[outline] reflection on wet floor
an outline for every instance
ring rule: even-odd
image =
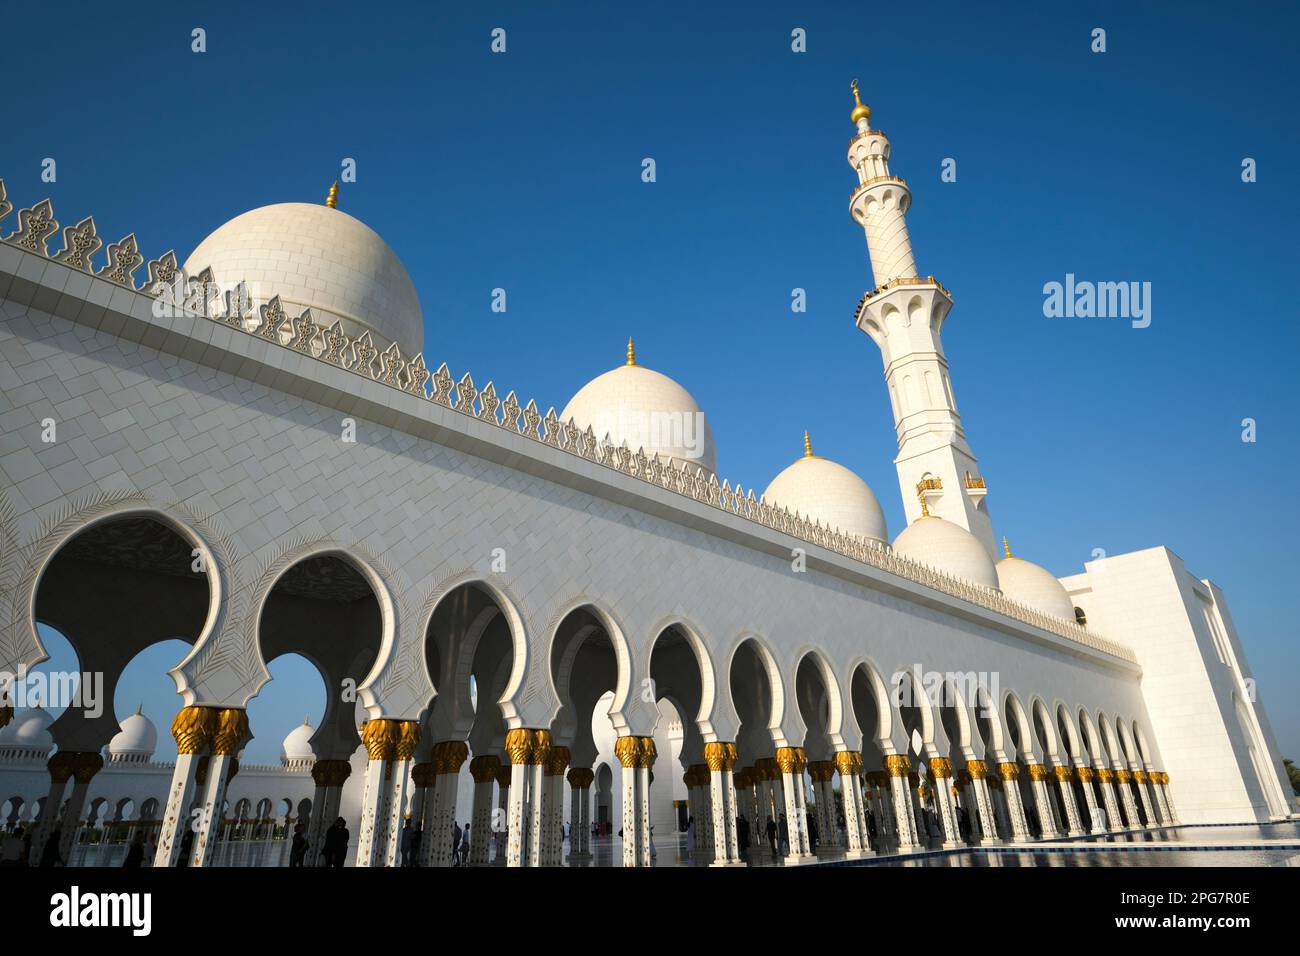
[[[1112,867],[1157,866],[1195,867],[1208,866],[1300,866],[1300,822],[1219,826],[1185,826],[1049,843],[1038,848],[1000,847],[847,860],[842,850],[824,846],[810,863],[825,865],[919,867]],[[667,867],[708,865],[693,859],[684,833],[656,840],[654,866]],[[592,839],[593,867],[621,865],[622,841],[616,836]],[[746,861],[748,866],[783,866],[787,863],[764,845],[749,848]]]

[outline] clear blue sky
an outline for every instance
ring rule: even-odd
[[[344,156],[358,160],[358,183],[344,186],[341,205],[383,234],[409,268],[426,313],[426,357],[559,408],[581,384],[619,362],[629,334],[643,362],[685,383],[712,419],[723,476],[760,489],[799,453],[805,427],[822,453],[858,470],[878,492],[894,532],[904,525],[892,460],[896,448],[878,353],[850,318],[871,277],[863,236],[846,211],[855,176],[845,161],[853,76],[893,144],[893,170],[914,188],[910,228],[920,270],[940,277],[957,299],[943,334],[966,430],[989,482],[994,525],[1025,556],[1068,575],[1100,548],[1113,554],[1163,543],[1225,589],[1284,752],[1300,756],[1295,566],[1297,438],[1295,289],[1297,13],[1294,3],[1242,3],[925,4],[924,9],[861,4],[547,4],[313,4],[285,14],[261,4],[84,6],[75,13],[26,3],[6,10],[8,96],[0,168],[18,205],[50,193],[65,224],[90,213],[110,239],[134,230],[149,257],[173,246],[182,257],[219,223],[263,203],[322,200]],[[1142,331],[1121,320],[1043,318],[1042,285],[1070,272],[1087,279],[1151,281],[1154,321]],[[320,684],[290,665],[256,704],[254,758],[273,758],[283,733],[322,706]],[[175,710],[167,682],[120,697],[129,713],[139,695],[161,723]],[[58,159],[58,183],[38,182],[43,157]],[[207,29],[208,53],[190,52],[192,27]],[[507,289],[509,312],[489,311],[492,288]],[[489,53],[492,28],[507,30],[507,53]],[[789,312],[793,287],[807,289],[808,312]],[[1241,183],[1242,158],[1257,159],[1259,182]],[[1090,52],[1090,30],[1107,29],[1107,53]],[[1258,443],[1241,442],[1242,418],[1258,420]],[[790,51],[792,28],[806,28],[808,53]],[[943,158],[957,159],[957,183],[939,181]],[[658,182],[641,183],[642,158],[656,159]]]

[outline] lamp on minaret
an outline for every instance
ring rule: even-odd
[[[862,297],[856,313],[856,325],[870,336],[880,350],[900,448],[895,462],[909,524],[924,514],[944,518],[972,532],[996,561],[996,544],[985,502],[986,488],[975,457],[965,437],[940,336],[942,326],[953,304],[949,292],[931,276],[918,276],[906,221],[912,197],[906,182],[890,173],[890,142],[883,132],[870,128],[871,109],[862,103],[856,79],[850,86],[856,103],[850,118],[858,131],[848,146],[848,161],[860,179],[849,200],[851,217],[864,229],[876,286]]]

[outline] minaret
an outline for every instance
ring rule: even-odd
[[[871,109],[861,103],[856,79],[851,85],[856,105],[850,117],[858,131],[848,146],[848,160],[860,179],[851,195],[850,214],[865,230],[876,287],[861,298],[856,315],[856,323],[881,349],[900,451],[895,461],[909,524],[926,513],[954,522],[972,532],[996,561],[996,546],[985,502],[986,491],[977,461],[966,440],[954,396],[939,332],[952,304],[950,293],[931,276],[918,278],[905,218],[912,199],[907,183],[889,173],[890,143],[884,133],[870,128]]]

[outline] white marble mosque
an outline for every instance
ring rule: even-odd
[[[0,671],[20,676],[47,657],[37,625],[59,632],[112,699],[124,669],[145,648],[178,637],[190,646],[169,672],[179,696],[168,739],[148,716],[4,706],[0,719],[0,825],[30,830],[33,859],[55,834],[70,864],[113,865],[142,828],[155,866],[285,865],[292,825],[307,825],[308,865],[319,864],[325,829],[341,815],[350,831],[349,866],[398,866],[405,819],[422,827],[419,865],[450,865],[453,823],[471,821],[470,863],[538,867],[591,862],[593,828],[613,832],[613,862],[643,867],[689,817],[695,863],[740,865],[740,817],[757,844],[769,818],[788,828],[787,863],[815,862],[810,828],[839,860],[941,847],[1013,844],[1189,823],[1260,822],[1296,817],[1280,755],[1223,593],[1164,546],[1104,558],[1061,580],[994,537],[993,498],[960,417],[941,332],[953,299],[936,277],[918,273],[906,222],[913,192],[890,171],[891,142],[857,101],[847,159],[857,177],[848,210],[865,232],[875,285],[861,297],[845,345],[879,349],[898,439],[897,473],[908,525],[891,535],[875,492],[811,441],[765,488],[724,479],[711,425],[689,392],[634,352],[578,390],[561,411],[426,357],[419,296],[395,252],[340,206],[337,184],[324,204],[280,203],[240,214],[212,233],[183,261],[170,251],[148,261],[132,235],[107,245],[83,210],[63,225],[48,199],[0,197]],[[250,733],[246,707],[270,680],[269,663],[291,653],[309,660],[329,690],[325,714],[286,737],[278,766],[240,765]]]

